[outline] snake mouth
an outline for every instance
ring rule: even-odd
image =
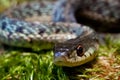
[[[84,54],[82,57],[77,56],[73,58],[68,58],[68,56],[64,55],[57,57],[55,57],[54,62],[55,65],[61,66],[72,67],[79,66],[83,64],[88,62],[89,61],[93,60],[96,56],[98,54],[95,53],[95,49],[93,48],[89,48]]]

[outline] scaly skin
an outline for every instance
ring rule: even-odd
[[[28,20],[31,16],[33,20],[34,17],[38,17],[36,18],[37,20],[35,21],[39,21],[39,17],[41,21],[44,20],[44,18],[41,19],[41,17],[46,16],[48,20],[48,17],[52,18],[51,17],[52,11],[54,2],[50,1],[52,2],[47,1],[43,1],[39,2],[37,1],[33,1],[35,2],[25,2],[16,6],[14,6],[9,9],[2,14],[7,15],[7,17],[15,18],[24,20]],[[47,21],[45,18],[45,22]],[[51,21],[50,18],[49,21]]]
[[[56,24],[51,18],[49,21],[41,21],[29,22],[25,19],[31,16],[40,16],[42,17],[43,15],[50,16],[51,16],[51,9],[54,8],[50,5],[52,4],[42,3],[39,4],[34,2],[35,6],[30,6],[34,4],[32,3],[25,3],[27,4],[20,5],[17,7],[4,12],[4,15],[1,15],[0,20],[0,42],[7,45],[12,46],[28,48],[37,49],[39,48],[39,50],[45,49],[49,49],[53,48],[54,44],[56,44],[54,49],[54,62],[56,65],[72,67],[74,66],[78,66],[90,61],[93,60],[96,55],[97,54],[93,52],[98,48],[97,37],[96,33],[90,28],[86,26],[75,23],[57,22]],[[35,15],[32,14],[36,13],[35,14]]]
[[[44,23],[33,23],[22,21],[15,19],[11,19],[7,17],[3,17],[5,16],[1,17],[0,22],[0,38],[1,36],[0,40],[1,42],[12,46],[16,46],[20,47],[31,48],[35,49],[36,48],[45,49],[43,48],[48,49],[51,48],[51,45],[47,48],[47,46],[44,47],[40,44],[46,44],[46,42],[52,43],[55,42],[62,42],[70,39],[75,38],[81,34],[82,32],[81,28],[82,29],[81,25],[80,25],[73,23],[74,24],[65,23],[67,24],[63,23],[55,23],[51,22],[47,23],[48,22]],[[40,47],[41,46],[43,47]]]
[[[60,0],[57,4],[54,10],[53,15],[54,13],[53,18],[53,20],[56,22],[62,21],[69,22],[78,22],[83,24],[88,25],[98,31],[107,32],[120,32],[120,26],[119,28],[120,22],[120,9],[119,11],[120,5],[120,0]],[[58,9],[61,8],[63,9]]]

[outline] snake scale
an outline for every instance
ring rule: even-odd
[[[98,49],[98,40],[96,32],[88,26],[83,25],[81,24],[77,24],[74,16],[74,12],[79,9],[80,9],[81,13],[85,14],[86,11],[90,12],[90,11],[94,13],[94,15],[101,15],[97,17],[92,16],[94,19],[99,19],[103,18],[103,20],[108,21],[114,20],[115,22],[119,20],[119,16],[120,12],[115,13],[114,10],[116,10],[119,6],[119,0],[115,0],[115,2],[111,2],[114,0],[65,0],[61,0],[56,3],[47,1],[42,1],[38,2],[34,1],[35,2],[29,2],[22,4],[16,6],[6,11],[1,15],[0,16],[0,42],[7,45],[19,47],[29,48],[42,50],[45,49],[53,49],[54,46],[54,48],[53,53],[54,51],[54,62],[56,65],[63,66],[72,67],[81,65],[94,59],[97,54],[97,53],[94,52]],[[26,19],[33,17],[34,15],[35,16],[35,18],[39,18],[39,20],[30,21]],[[112,9],[108,7],[113,7]],[[92,17],[91,16],[92,15],[86,15]],[[98,4],[100,5],[95,5]]]

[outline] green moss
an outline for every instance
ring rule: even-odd
[[[0,56],[0,79],[3,80],[1,79],[5,80],[7,79],[14,80],[12,79],[26,80],[30,80],[28,79],[35,80],[55,80],[57,79],[62,80],[60,79],[66,80],[67,77],[65,75],[62,71],[63,70],[59,67],[57,67],[51,62],[53,61],[52,52],[49,52],[45,54],[28,53],[24,53],[16,51],[10,51],[12,52],[8,52]]]

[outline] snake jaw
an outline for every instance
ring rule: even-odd
[[[54,64],[61,66],[63,66],[63,63],[66,62],[67,62],[67,57],[65,53],[66,52],[56,52],[54,56]]]

